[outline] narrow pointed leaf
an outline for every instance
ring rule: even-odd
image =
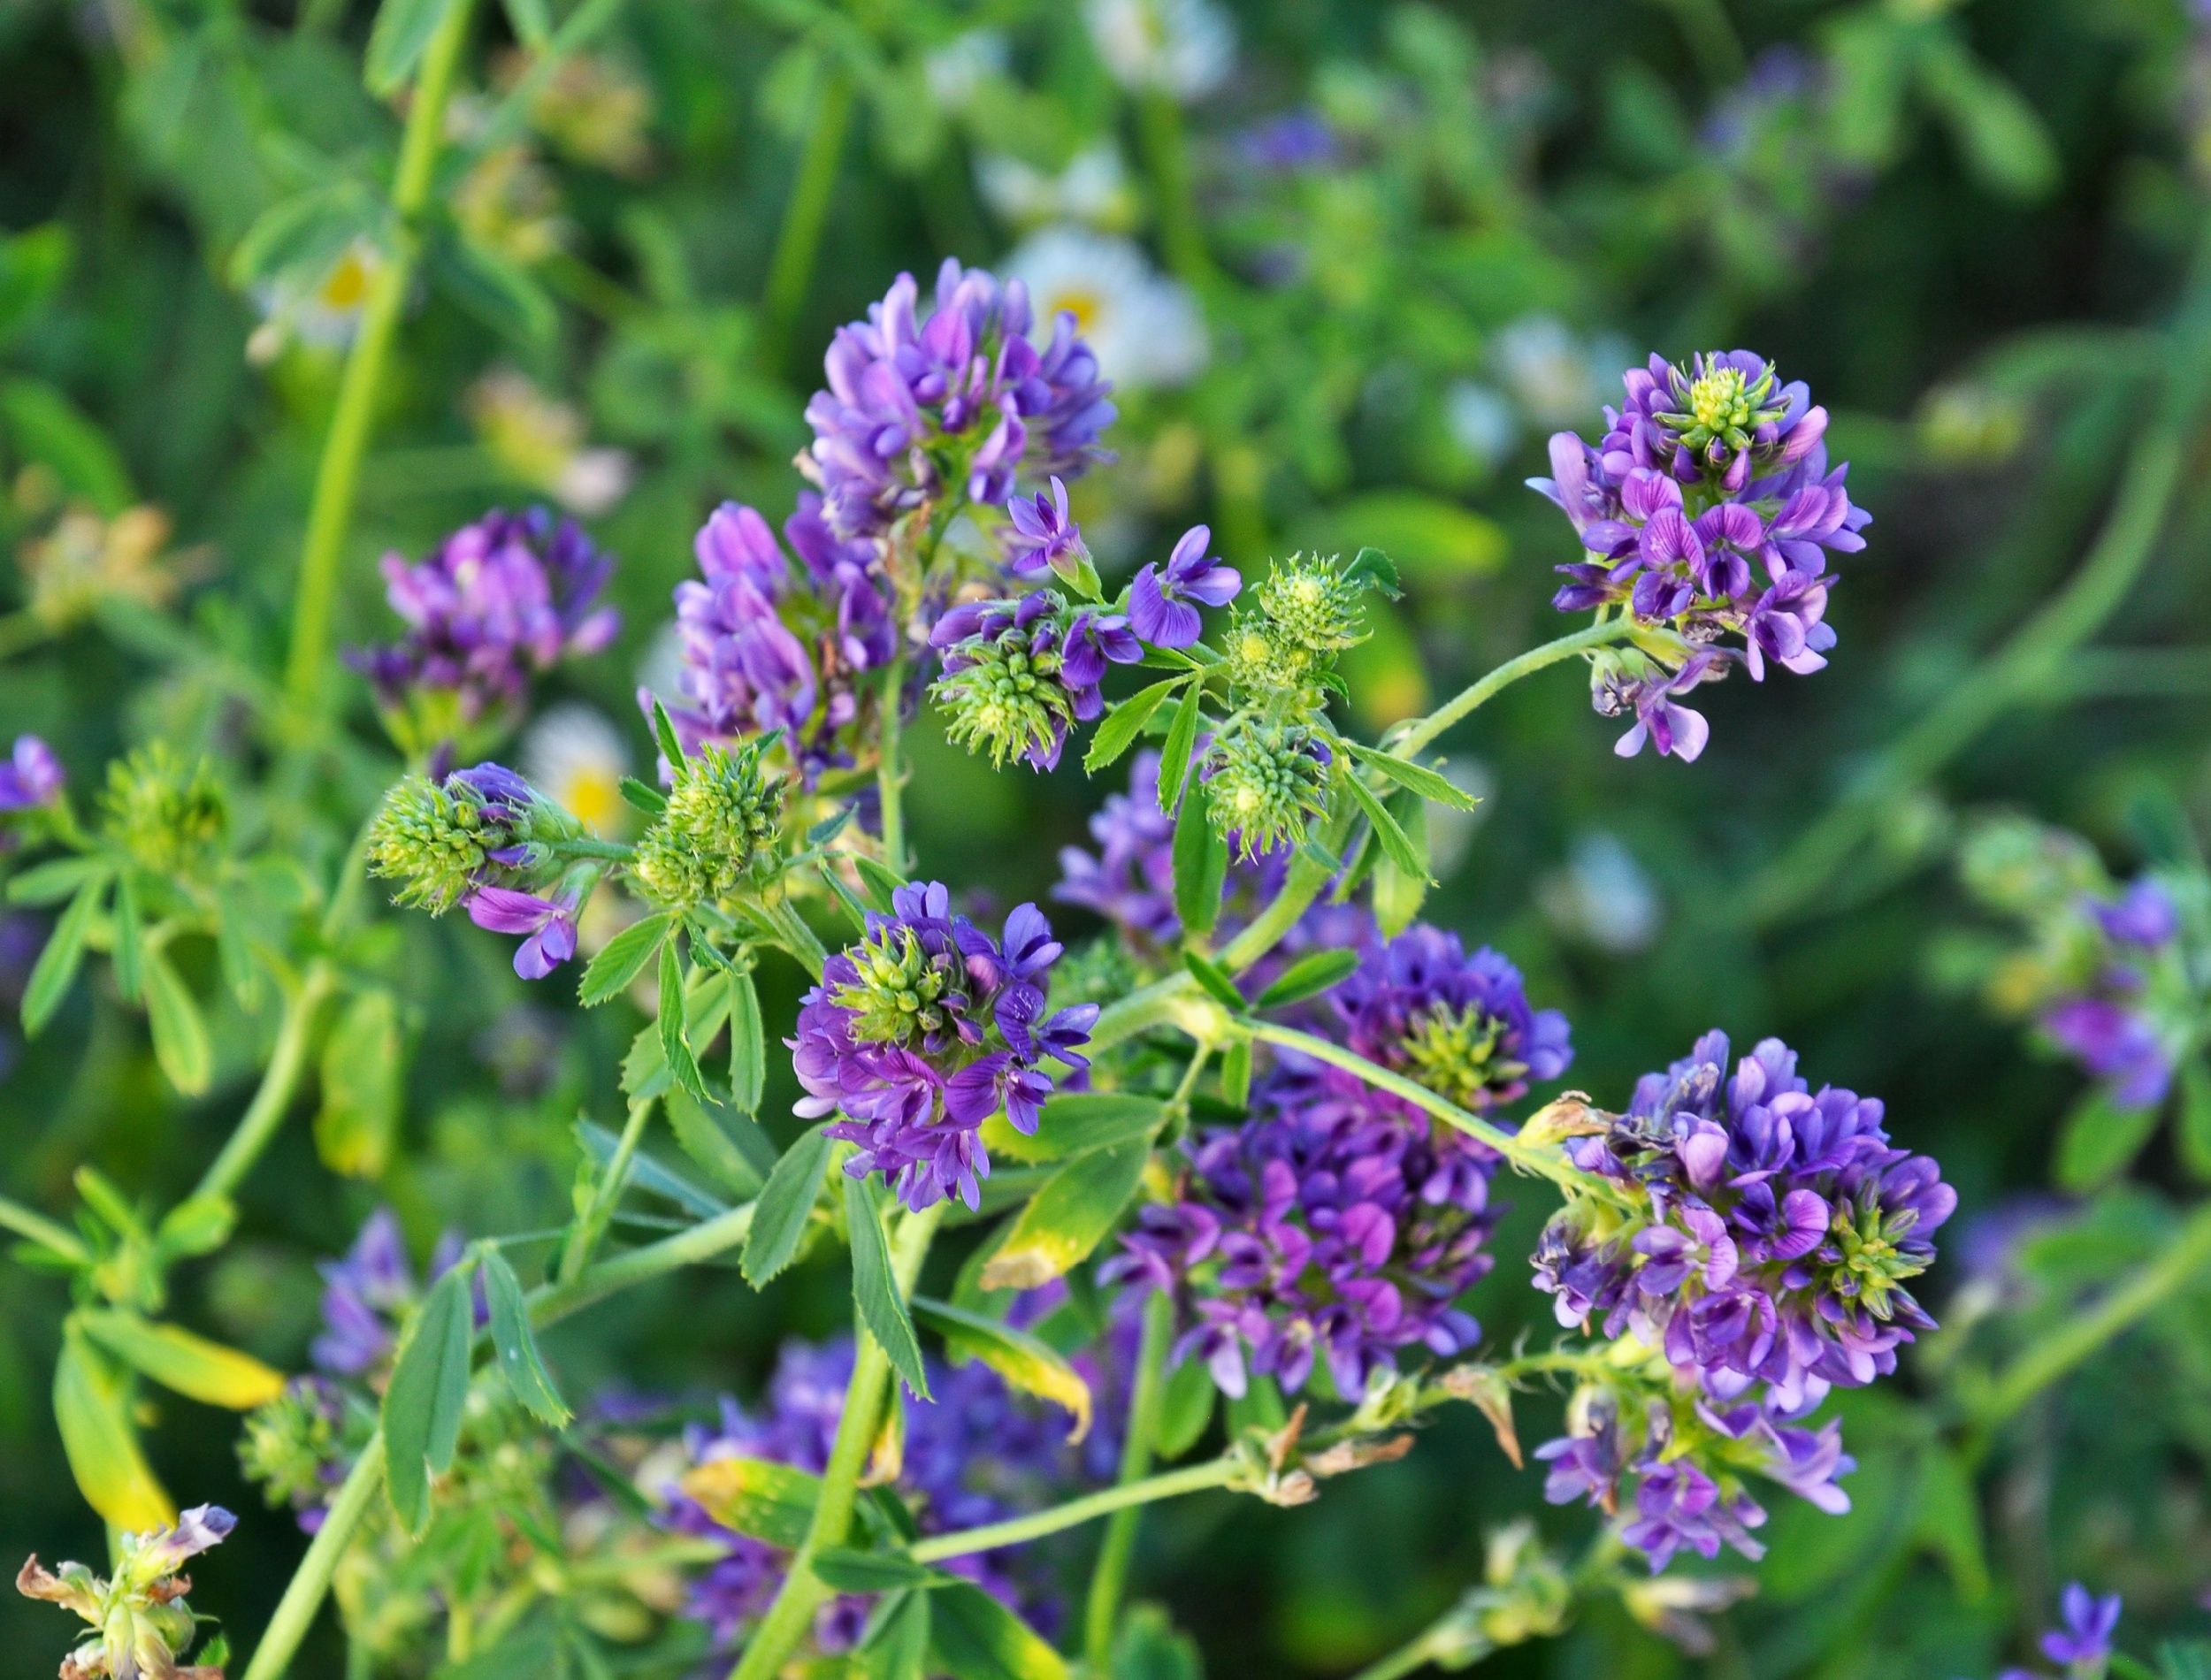
[[[150,1322],[134,1313],[120,1310],[88,1310],[79,1319],[86,1334],[116,1359],[167,1388],[202,1402],[242,1412],[269,1402],[283,1391],[285,1377],[259,1360],[175,1325]]]
[[[1229,860],[1227,844],[1213,827],[1205,798],[1191,796],[1182,800],[1170,842],[1174,905],[1185,940],[1201,943],[1211,934],[1219,916]]]
[[[825,1134],[827,1120],[811,1126],[792,1142],[774,1167],[756,1203],[741,1262],[742,1276],[755,1288],[762,1287],[789,1265],[798,1251],[818,1197],[832,1146]]]
[[[1258,997],[1254,1007],[1262,1010],[1281,1007],[1314,997],[1331,989],[1358,968],[1360,958],[1356,951],[1343,950],[1315,951],[1298,959]]]
[[[142,1531],[174,1523],[177,1508],[147,1465],[125,1408],[121,1386],[112,1371],[76,1325],[65,1325],[53,1385],[53,1403],[65,1459],[88,1503],[109,1523],[119,1529]]]
[[[1199,725],[1203,689],[1203,677],[1190,678],[1169,728],[1163,748],[1158,790],[1159,809],[1172,813],[1182,791]]]
[[[900,1553],[871,1551],[848,1546],[825,1547],[814,1560],[814,1572],[824,1583],[838,1592],[871,1593],[928,1586],[950,1578]]]
[[[1480,804],[1478,797],[1462,789],[1437,771],[1413,760],[1354,744],[1345,743],[1357,762],[1373,768],[1393,782],[1427,799],[1457,810],[1472,812]]]
[[[703,1103],[713,1103],[686,1035],[686,1004],[682,970],[674,941],[663,943],[660,949],[658,1032],[663,1059],[676,1085]]]
[[[493,1342],[501,1372],[516,1398],[539,1418],[555,1430],[565,1426],[572,1416],[543,1363],[532,1330],[524,1294],[513,1269],[498,1249],[486,1248],[480,1259],[489,1310]]]
[[[1426,882],[1430,878],[1427,865],[1398,821],[1356,773],[1347,771],[1341,780],[1366,817],[1389,861],[1408,874]]]
[[[821,1478],[783,1463],[750,1457],[735,1456],[708,1461],[683,1474],[678,1485],[685,1494],[698,1502],[718,1524],[784,1548],[795,1548],[804,1540],[822,1491]]]
[[[99,913],[106,883],[104,874],[88,880],[63,912],[30,974],[22,998],[21,1018],[27,1035],[35,1037],[46,1026],[65,996],[80,966],[91,924]]]
[[[1149,1140],[1137,1140],[1083,1156],[1054,1173],[1021,1210],[1007,1237],[981,1273],[984,1289],[1033,1288],[1062,1275],[1088,1257],[1112,1228],[1136,1189],[1150,1151]]]
[[[142,992],[144,956],[143,935],[134,872],[126,868],[118,874],[111,924],[112,943],[111,954],[118,989],[126,999],[136,1003]]]
[[[738,970],[729,976],[730,1019],[730,1065],[732,1102],[745,1115],[758,1115],[764,1093],[767,1066],[767,1044],[761,1009],[754,981],[749,970]]]
[[[164,951],[150,951],[145,956],[144,989],[149,1024],[156,1059],[173,1087],[188,1096],[205,1092],[212,1076],[212,1050],[201,1009]]]
[[[854,1298],[861,1318],[911,1392],[925,1401],[930,1394],[911,1317],[893,1276],[879,1201],[865,1179],[847,1176],[843,1184],[851,1251]]]
[[[991,1317],[942,1302],[918,1297],[913,1306],[917,1316],[941,1335],[954,1359],[976,1358],[1015,1388],[1066,1409],[1070,1418],[1069,1442],[1079,1442],[1088,1434],[1092,1419],[1092,1394],[1089,1385],[1062,1355],[1036,1336]]]
[[[931,1640],[937,1661],[963,1680],[1069,1680],[1070,1670],[1065,1659],[1015,1614],[983,1589],[964,1582],[931,1592]]]
[[[1144,726],[1185,677],[1178,676],[1150,685],[1120,703],[1098,726],[1084,760],[1085,773],[1094,775],[1120,759],[1143,731]]]
[[[400,1349],[382,1404],[381,1415],[387,1455],[386,1486],[393,1510],[407,1533],[419,1535],[431,1520],[432,1478],[449,1468],[455,1450],[469,1386],[472,1311],[465,1264],[448,1270],[430,1288]]]

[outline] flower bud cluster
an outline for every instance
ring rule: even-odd
[[[1040,589],[1016,599],[987,600],[955,607],[938,619],[930,643],[943,653],[944,674],[931,688],[931,698],[945,711],[946,735],[974,752],[988,752],[995,766],[1015,759],[1039,771],[1057,766],[1072,723],[1095,719],[1103,710],[1102,680],[1108,665],[1136,663],[1144,651],[1124,616],[1069,603],[1055,590]]]
[[[726,897],[771,858],[779,832],[788,783],[763,771],[761,760],[772,738],[763,737],[731,750],[709,742],[673,767],[674,781],[666,806],[638,843],[631,870],[640,886],[655,900],[676,908],[713,903]]]
[[[157,742],[111,764],[101,803],[107,835],[148,872],[164,876],[194,880],[203,876],[213,864],[229,831],[228,801],[206,758],[182,759],[164,743]]]
[[[77,1614],[93,1630],[59,1665],[65,1680],[222,1680],[220,1639],[202,1653],[213,1661],[187,1666],[182,1662],[198,1637],[198,1621],[184,1597],[192,1584],[180,1570],[189,1559],[221,1542],[235,1527],[236,1518],[222,1508],[206,1504],[183,1512],[173,1527],[122,1534],[112,1575],[103,1578],[81,1562],[63,1562],[57,1571],[48,1571],[32,1556],[18,1574],[17,1589],[27,1597],[59,1604]]]

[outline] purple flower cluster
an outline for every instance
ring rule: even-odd
[[[2123,1604],[2118,1593],[2098,1598],[2079,1582],[2067,1585],[2061,1598],[2062,1624],[2043,1634],[2039,1645],[2045,1658],[2061,1667],[2069,1676],[2102,1676],[2114,1653],[2114,1638]],[[2016,1668],[2005,1670],[1998,1680],[2041,1680],[2034,1671]]]
[[[784,524],[784,536],[800,563],[794,568],[762,516],[752,508],[725,502],[709,517],[693,542],[702,579],[684,581],[674,591],[682,669],[678,681],[681,701],[669,713],[685,750],[780,729],[811,774],[844,760],[838,737],[861,716],[859,675],[889,664],[898,647],[891,591],[875,542],[840,539],[823,520],[820,498],[806,493]],[[652,696],[641,691],[639,703],[650,715]]]
[[[1136,575],[1130,590],[1130,622],[1137,636],[1158,647],[1179,649],[1197,643],[1203,628],[1198,606],[1221,607],[1236,598],[1242,589],[1241,574],[1208,553],[1210,528],[1201,525],[1190,528],[1179,538],[1164,566],[1148,563]]]
[[[27,733],[16,737],[8,760],[0,763],[0,814],[50,807],[58,798],[66,778],[57,758],[42,738]]]
[[[823,493],[830,526],[846,538],[876,535],[952,485],[975,503],[1003,507],[1014,493],[1017,475],[1074,477],[1102,454],[1098,439],[1115,414],[1094,355],[1078,334],[1073,314],[1059,314],[1043,346],[1031,342],[1032,313],[1025,287],[947,258],[939,270],[931,307],[922,315],[917,282],[902,273],[865,319],[839,329],[825,358],[827,388],[815,393],[805,412],[815,436],[799,467]]]
[[[2039,1025],[2051,1039],[2104,1085],[2113,1103],[2130,1110],[2154,1109],[2164,1101],[2175,1076],[2177,1050],[2187,1042],[2201,1006],[2185,971],[2178,906],[2167,888],[2146,876],[2130,884],[2115,900],[2088,898],[2084,906],[2100,946],[2094,973],[2087,987],[2056,999],[2042,1013]]]
[[[382,561],[388,601],[408,629],[396,643],[348,652],[348,661],[371,679],[384,705],[398,712],[427,706],[439,722],[463,729],[491,713],[519,704],[531,676],[551,668],[566,656],[593,653],[608,645],[619,628],[618,614],[597,601],[612,572],[612,561],[597,550],[574,520],[536,507],[515,515],[496,509],[451,534],[429,558],[417,565],[394,553]]]
[[[1932,1323],[1904,1286],[1933,1261],[1932,1237],[1957,1202],[1933,1162],[1891,1145],[1880,1102],[1829,1086],[1815,1093],[1797,1073],[1795,1055],[1775,1039],[1763,1042],[1727,1075],[1728,1040],[1717,1031],[1701,1039],[1688,1058],[1641,1081],[1628,1112],[1565,1146],[1571,1161],[1598,1181],[1599,1194],[1574,1200],[1547,1226],[1534,1257],[1537,1287],[1552,1294],[1560,1323],[1638,1339],[1663,1359],[1672,1380],[1641,1418],[1617,1407],[1601,1427],[1585,1428],[1549,1448],[1554,1500],[1585,1493],[1610,1508],[1623,1473],[1641,1478],[1629,1538],[1659,1565],[1681,1544],[1711,1556],[1723,1541],[1740,1546],[1763,1516],[1728,1468],[1754,1470],[1829,1509],[1848,1505],[1832,1480],[1849,1467],[1835,1424],[1816,1432],[1798,1426],[1833,1386],[1860,1386],[1894,1369],[1897,1348]]]
[[[1019,1401],[998,1378],[978,1363],[948,1369],[931,1362],[928,1372],[933,1400],[907,1399],[902,1460],[895,1485],[925,1534],[952,1531],[997,1521],[1045,1501],[1053,1487],[1068,1483],[1079,1468],[1049,1411]],[[818,1474],[826,1469],[854,1357],[852,1341],[844,1339],[822,1346],[792,1341],[784,1347],[762,1402],[750,1410],[725,1398],[716,1423],[686,1431],[685,1456],[692,1467],[730,1458],[759,1459]],[[730,1648],[772,1602],[787,1570],[786,1555],[770,1543],[723,1528],[693,1498],[669,1489],[663,1521],[677,1532],[712,1539],[728,1549],[691,1584],[686,1614],[709,1627],[717,1648]],[[946,1563],[1035,1622],[1051,1623],[1053,1607],[1023,1554],[1010,1550],[967,1555]],[[838,1656],[857,1646],[868,1615],[868,1600],[841,1596],[825,1604],[815,1621],[815,1644],[825,1655]]]
[[[1861,551],[1870,515],[1850,502],[1845,466],[1829,470],[1824,439],[1828,417],[1801,382],[1779,386],[1771,363],[1740,350],[1697,355],[1685,369],[1657,357],[1625,375],[1626,403],[1606,410],[1608,431],[1595,447],[1568,431],[1550,439],[1551,477],[1529,481],[1567,515],[1588,558],[1557,568],[1570,580],[1554,598],[1559,611],[1627,609],[1641,624],[1668,628],[1679,638],[1679,656],[1661,660],[1655,653],[1599,656],[1598,710],[1636,718],[1620,752],[1632,755],[1648,739],[1662,752],[1694,759],[1705,742],[1704,723],[1671,697],[1740,662],[1760,681],[1768,660],[1800,675],[1822,668],[1835,637],[1825,621],[1831,555]],[[1728,634],[1740,638],[1740,649],[1709,646]]]
[[[1143,658],[1143,647],[1124,617],[1084,606],[1072,607],[1054,591],[1042,588],[1020,598],[966,603],[945,612],[930,635],[931,645],[942,653],[944,674],[931,691],[947,714],[947,735],[975,750],[989,750],[995,764],[1016,758],[1037,771],[1057,767],[1071,723],[1096,719],[1103,710],[1102,682],[1109,664],[1134,664]]]
[[[893,894],[893,913],[870,913],[862,939],[828,959],[822,982],[803,997],[792,1049],[795,1071],[806,1093],[795,1111],[809,1118],[842,1113],[828,1134],[859,1145],[845,1170],[884,1174],[909,1209],[923,1209],[956,1192],[972,1209],[991,1167],[978,1127],[1001,1108],[1014,1128],[1031,1134],[1057,1082],[1049,1063],[1079,1070],[1088,1064],[1080,1052],[1098,1011],[1092,1004],[1045,1012],[1050,971],[1062,950],[1034,904],[1021,905],[1007,917],[1001,942],[950,910],[947,889],[931,882],[902,886]]]
[[[1458,1171],[1454,1148],[1420,1122],[1349,1092],[1315,1091],[1306,1079],[1278,1073],[1253,1092],[1256,1118],[1238,1126],[1205,1128],[1190,1137],[1174,1201],[1144,1205],[1100,1281],[1171,1291],[1186,1325],[1173,1356],[1203,1358],[1223,1393],[1242,1395],[1253,1371],[1296,1392],[1322,1360],[1338,1394],[1354,1401],[1409,1347],[1450,1357],[1478,1342],[1480,1325],[1455,1302],[1493,1264],[1482,1246],[1492,1225],[1488,1171]]]
[[[420,1297],[421,1287],[409,1261],[400,1225],[391,1209],[380,1207],[371,1213],[345,1256],[318,1266],[325,1286],[321,1302],[322,1330],[310,1346],[310,1360],[317,1371],[334,1378],[363,1380],[381,1370],[394,1351],[400,1323]],[[424,1282],[433,1282],[459,1261],[464,1245],[458,1233],[448,1232],[440,1238]]]

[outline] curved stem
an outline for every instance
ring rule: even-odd
[[[421,251],[418,222],[429,205],[447,108],[474,11],[471,0],[454,0],[426,48],[403,130],[391,203],[398,223],[394,248],[371,280],[357,333],[346,362],[317,476],[307,523],[286,674],[286,698],[296,717],[314,717],[326,662],[340,562],[384,370]]]
[[[561,1258],[558,1275],[560,1283],[571,1283],[582,1273],[601,1238],[621,1195],[656,1099],[649,1097],[632,1100],[615,1150],[592,1187],[591,1194]]]
[[[0,1228],[9,1229],[23,1239],[39,1244],[62,1258],[80,1266],[88,1264],[91,1256],[80,1238],[67,1227],[9,1198],[0,1196]]]
[[[2048,1387],[2184,1287],[2211,1271],[2211,1209],[2199,1212],[2164,1254],[2148,1263],[2093,1307],[2039,1340],[1998,1378],[1972,1412],[1976,1457],[1993,1432]]]
[[[269,1065],[243,1116],[195,1189],[195,1195],[227,1197],[233,1195],[278,1133],[297,1091],[321,1006],[334,988],[335,975],[327,962],[318,959],[310,965],[296,990],[287,998]]]
[[[860,1475],[878,1435],[891,1378],[891,1362],[861,1318],[856,1321],[857,1353],[822,1488],[806,1534],[774,1601],[731,1672],[731,1680],[767,1680],[778,1673],[806,1632],[815,1610],[829,1592],[810,1568],[816,1553],[842,1542],[849,1528]],[[922,1212],[907,1215],[891,1244],[891,1269],[899,1294],[908,1296],[946,1204],[942,1202]]]
[[[1358,1671],[1351,1680],[1398,1680],[1420,1669],[1434,1660],[1438,1646],[1437,1630],[1431,1628],[1423,1631],[1404,1646]]]
[[[1150,1468],[1163,1404],[1165,1361],[1173,1326],[1173,1302],[1167,1292],[1155,1290],[1146,1297],[1126,1433],[1118,1470],[1119,1485],[1135,1485]],[[1112,1515],[1090,1579],[1084,1619],[1084,1655],[1093,1674],[1107,1673],[1119,1611],[1141,1517],[1141,1507],[1130,1506]],[[1204,1057],[1193,1058],[1192,1067],[1202,1065]]]
[[[1389,742],[1389,750],[1399,757],[1411,758],[1428,743],[1513,683],[1572,655],[1625,638],[1634,628],[1633,618],[1626,616],[1594,625],[1537,646],[1496,668],[1434,711],[1400,729]]]
[[[1251,1022],[1242,1027],[1255,1040],[1287,1048],[1351,1073],[1374,1088],[1406,1100],[1501,1154],[1526,1172],[1547,1178],[1577,1193],[1599,1193],[1591,1176],[1580,1172],[1556,1149],[1533,1147],[1511,1132],[1467,1111],[1423,1087],[1330,1042],[1300,1031],[1264,1022]]]
[[[383,1483],[386,1464],[380,1428],[371,1439],[340,1486],[314,1538],[272,1615],[241,1680],[279,1680],[313,1622],[348,1542],[369,1509]]]
[[[1118,1485],[1025,1516],[930,1538],[910,1547],[910,1555],[917,1562],[930,1562],[1020,1544],[1075,1527],[1097,1517],[1195,1492],[1225,1486],[1241,1468],[1236,1457],[1225,1456],[1205,1462]]]

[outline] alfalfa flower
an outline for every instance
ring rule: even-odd
[[[631,868],[639,884],[655,900],[672,906],[687,907],[713,903],[730,895],[771,854],[779,832],[788,782],[762,770],[762,756],[774,737],[758,737],[732,750],[709,742],[676,765],[667,804],[639,842]]]
[[[988,751],[995,765],[1016,759],[1038,770],[1056,766],[1072,723],[1096,719],[1103,710],[1102,680],[1109,664],[1133,664],[1143,657],[1143,648],[1123,616],[1068,603],[1056,592],[1046,588],[1014,600],[990,600],[958,606],[942,615],[931,634],[931,644],[943,653],[944,674],[931,688],[931,697],[946,714],[946,736],[975,751]]]
[[[1138,572],[1130,588],[1129,621],[1138,637],[1155,646],[1177,649],[1189,647],[1197,642],[1203,628],[1198,607],[1221,607],[1236,598],[1243,585],[1239,572],[1207,553],[1211,539],[1209,527],[1198,524],[1180,537],[1165,564],[1148,563]]]
[[[922,1209],[954,1193],[975,1207],[991,1166],[977,1128],[1001,1109],[1017,1130],[1032,1134],[1058,1081],[1049,1064],[1078,1070],[1088,1064],[1080,1052],[1098,1008],[1089,1004],[1047,1013],[1046,987],[1061,948],[1035,905],[1021,905],[1008,917],[999,941],[951,910],[947,889],[931,882],[899,888],[891,913],[869,913],[864,937],[828,960],[822,983],[804,996],[792,1047],[795,1070],[806,1094],[795,1110],[807,1118],[842,1112],[829,1134],[860,1146],[846,1169],[855,1176],[881,1172],[909,1208]]]
[[[148,872],[171,877],[195,878],[206,872],[228,834],[229,804],[209,761],[199,754],[187,759],[159,740],[111,763],[100,805],[108,836]]]
[[[0,815],[47,809],[58,802],[66,779],[60,762],[49,745],[39,737],[27,733],[17,736],[7,760],[0,763]]]
[[[1056,475],[1051,477],[1048,492],[1040,491],[1029,497],[1014,496],[1006,506],[1014,533],[1007,542],[1007,569],[1018,575],[1032,574],[1048,569],[1070,584],[1083,577],[1090,558],[1079,525],[1070,517],[1065,483]]]
[[[184,1661],[198,1636],[198,1620],[183,1600],[192,1583],[180,1571],[189,1559],[221,1542],[235,1526],[236,1517],[218,1506],[204,1505],[184,1511],[174,1526],[122,1535],[113,1575],[103,1577],[80,1562],[64,1562],[57,1571],[48,1571],[32,1556],[16,1577],[20,1593],[61,1605],[77,1614],[93,1630],[60,1665],[61,1680],[222,1680],[223,1652],[220,1638],[209,1643],[210,1662],[187,1665]]]
[[[1210,745],[1200,772],[1209,821],[1217,833],[1234,837],[1238,856],[1247,860],[1298,843],[1314,818],[1326,812],[1332,760],[1330,751],[1318,733],[1304,725],[1244,717],[1220,732]]]

